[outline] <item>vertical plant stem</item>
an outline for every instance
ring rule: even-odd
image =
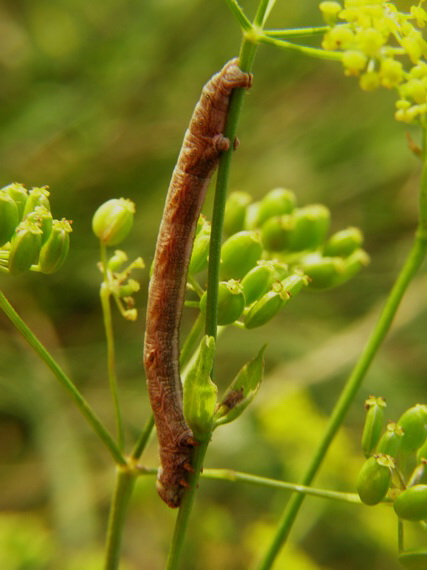
[[[120,562],[121,546],[127,511],[134,486],[136,478],[134,473],[126,467],[117,467],[116,480],[116,484],[110,511],[107,534],[104,570],[118,570]]]
[[[321,465],[331,443],[341,425],[348,410],[353,401],[356,394],[362,383],[368,369],[388,332],[401,301],[409,285],[426,256],[427,250],[427,169],[426,148],[424,143],[423,154],[423,166],[420,189],[420,205],[419,222],[414,243],[405,262],[387,299],[385,305],[375,326],[356,365],[346,383],[338,401],[334,408],[324,435],[307,471],[301,482],[304,485],[310,485]],[[282,547],[286,541],[299,510],[304,500],[304,495],[294,494],[289,501],[279,523],[277,531],[260,565],[258,570],[267,570],[271,568]]]
[[[109,384],[115,412],[117,440],[120,449],[123,451],[124,447],[124,432],[123,423],[119,400],[116,367],[115,345],[112,322],[111,307],[110,301],[111,293],[108,283],[107,262],[106,246],[101,241],[101,259],[104,279],[100,289],[100,296],[103,315],[103,319],[107,344],[107,363]]]
[[[16,328],[39,357],[47,366],[71,396],[79,409],[106,447],[114,459],[117,464],[125,465],[126,461],[117,445],[92,408],[73,383],[46,349],[12,307],[2,292],[0,290],[0,307]]]
[[[190,487],[184,495],[183,500],[178,513],[173,537],[166,566],[166,570],[178,570],[179,564],[190,515],[194,501],[198,482],[203,465],[205,454],[211,438],[209,438],[196,447],[193,455],[192,464],[194,471],[189,478],[189,483]]]

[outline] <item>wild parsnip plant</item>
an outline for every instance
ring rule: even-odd
[[[168,555],[166,567],[170,570],[180,567],[190,516],[201,476],[293,490],[262,560],[253,562],[259,570],[271,568],[286,541],[306,494],[356,504],[392,503],[398,519],[399,560],[405,568],[426,568],[427,548],[404,550],[403,521],[415,521],[425,528],[427,516],[427,488],[425,476],[427,420],[426,405],[419,404],[403,413],[400,419],[383,430],[385,400],[369,397],[362,449],[366,459],[357,482],[357,494],[323,490],[310,487],[388,331],[404,295],[427,253],[427,44],[421,33],[427,20],[422,0],[403,13],[395,3],[371,0],[324,1],[319,6],[325,26],[293,29],[267,29],[267,21],[276,0],[260,0],[253,22],[236,0],[225,0],[243,33],[238,65],[243,72],[251,73],[258,45],[267,44],[280,59],[280,49],[340,63],[346,75],[357,78],[362,89],[368,91],[384,87],[397,93],[395,119],[419,126],[421,142],[410,141],[410,148],[420,159],[419,217],[413,243],[368,340],[334,407],[326,429],[300,483],[291,483],[223,469],[202,469],[208,449],[218,427],[236,420],[252,402],[262,384],[265,350],[263,345],[249,362],[245,363],[220,397],[214,374],[216,348],[226,327],[250,330],[266,325],[297,296],[341,286],[355,276],[369,261],[360,229],[352,226],[331,231],[331,212],[326,204],[298,204],[298,189],[274,188],[257,202],[246,192],[227,192],[233,147],[221,153],[211,222],[204,215],[199,218],[188,272],[186,305],[199,311],[193,327],[182,343],[179,364],[184,376],[183,412],[196,441]],[[114,438],[74,384],[10,305],[4,295],[0,293],[0,307],[69,393],[108,451],[116,468],[116,484],[111,503],[106,543],[104,569],[118,570],[127,511],[137,477],[154,475],[158,469],[145,466],[143,455],[155,423],[150,416],[130,446],[125,440],[125,419],[120,401],[111,308],[113,300],[124,319],[135,320],[137,316],[133,295],[140,289],[133,272],[145,268],[141,257],[129,263],[126,252],[107,248],[121,244],[132,228],[135,208],[131,201],[120,197],[102,204],[93,217],[93,230],[100,242],[101,300],[107,344],[107,366],[117,432]],[[0,190],[0,269],[7,279],[31,270],[49,274],[59,269],[68,254],[70,222],[52,220],[46,187],[27,191],[21,184],[12,184]],[[245,95],[241,88],[232,94],[223,136],[233,142]],[[303,43],[308,36],[319,38],[317,47]]]

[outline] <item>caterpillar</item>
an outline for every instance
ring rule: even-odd
[[[159,495],[167,505],[173,508],[180,505],[184,491],[188,486],[187,477],[191,469],[192,448],[197,444],[183,414],[182,389],[179,367],[179,330],[184,299],[188,268],[197,222],[210,179],[217,166],[221,154],[230,148],[230,141],[223,135],[232,91],[236,88],[250,88],[253,75],[244,72],[238,67],[237,59],[232,59],[204,85],[200,99],[195,108],[181,148],[168,190],[156,246],[148,295],[144,349],[144,362],[150,401],[154,417],[159,445],[160,465],[156,484]]]

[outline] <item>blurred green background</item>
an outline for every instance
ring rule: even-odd
[[[206,80],[239,50],[240,31],[223,1],[181,0],[33,0],[3,0],[0,6],[0,187],[16,180],[29,187],[49,184],[54,217],[73,219],[72,249],[63,270],[53,276],[31,275],[2,280],[1,286],[14,306],[63,365],[110,428],[115,426],[106,378],[105,349],[99,300],[98,245],[89,228],[93,211],[106,199],[123,196],[136,201],[136,226],[124,246],[131,258],[142,255],[149,266],[169,180],[192,109]],[[232,188],[248,191],[257,198],[278,185],[295,190],[300,206],[322,201],[332,210],[334,230],[357,224],[364,233],[371,264],[353,280],[336,291],[302,294],[268,326],[251,331],[229,330],[220,338],[217,380],[223,388],[241,366],[267,341],[265,382],[257,399],[241,419],[217,431],[206,461],[206,467],[228,467],[292,481],[302,476],[341,388],[360,351],[411,242],[416,222],[419,163],[407,148],[406,131],[417,140],[418,132],[394,121],[394,94],[387,92],[361,93],[355,80],[345,79],[339,66],[261,46],[255,63],[253,87],[247,97],[239,129],[240,146],[233,163]],[[8,570],[101,569],[103,540],[114,473],[109,457],[61,388],[7,321],[0,314],[0,567]],[[353,491],[361,463],[360,438],[364,418],[363,401],[371,393],[387,398],[387,417],[396,420],[405,408],[425,399],[427,278],[424,271],[415,280],[387,341],[376,360],[316,482],[319,487]],[[245,569],[264,552],[287,499],[287,493],[205,479],[201,484],[185,553],[184,569]],[[396,520],[389,508],[349,506],[308,498],[277,568],[297,570],[395,570]],[[125,532],[123,569],[157,570],[163,568],[175,516],[156,496],[153,477],[140,477]],[[147,274],[144,270],[138,302],[139,320],[131,324],[116,319],[119,375],[130,443],[149,414],[142,364],[142,350]],[[278,2],[270,21],[271,27],[321,25],[316,2]],[[144,457],[145,465],[157,466],[157,448],[154,439]],[[182,329],[188,330],[195,314],[186,310]],[[243,7],[252,16],[257,2],[246,0]],[[407,545],[421,545],[423,539],[414,532]],[[209,217],[211,196],[204,210]]]

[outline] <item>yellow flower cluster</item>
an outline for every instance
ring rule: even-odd
[[[424,60],[427,56],[427,44],[420,30],[427,24],[427,11],[421,6],[426,0],[421,0],[407,12],[399,11],[394,3],[381,0],[344,0],[344,4],[334,1],[322,1],[319,6],[325,21],[329,27],[323,39],[322,49],[342,52],[342,61],[346,75],[359,77],[359,82],[362,89],[368,91],[375,90],[381,86],[390,89],[396,89],[399,96],[396,106],[396,119],[407,122],[424,122],[427,112],[427,64]]]

